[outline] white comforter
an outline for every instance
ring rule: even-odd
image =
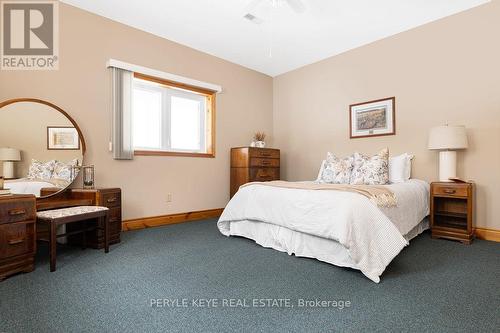
[[[57,187],[53,184],[45,181],[39,180],[32,180],[25,178],[15,180],[9,180],[5,181],[4,188],[9,189],[12,194],[32,194],[36,196],[40,196],[41,190],[42,188],[46,188]]]
[[[231,235],[230,224],[242,221],[256,221],[280,226],[295,231],[335,241],[339,243],[346,249],[356,268],[373,281],[378,283],[381,275],[389,263],[409,243],[403,236],[428,215],[428,183],[417,180],[411,180],[407,183],[387,185],[396,195],[399,207],[389,208],[379,208],[367,198],[357,193],[338,191],[289,189],[258,185],[247,186],[239,190],[228,204],[218,222],[218,229],[226,236]]]

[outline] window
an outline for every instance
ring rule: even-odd
[[[210,91],[158,79],[135,73],[133,85],[132,119],[133,127],[133,143],[135,155],[168,155],[214,157],[214,133],[215,93]]]

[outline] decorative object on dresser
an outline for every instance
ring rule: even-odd
[[[21,154],[20,150],[13,148],[0,148],[0,161],[4,161],[3,164],[3,179],[12,179],[16,178],[14,163],[15,162],[21,161]]]
[[[36,220],[36,213],[35,196],[31,195],[10,195],[6,196],[0,196],[0,281],[13,274],[21,272],[31,272],[34,268],[34,258],[36,250],[35,224]]]
[[[475,205],[475,184],[471,182],[431,182],[430,214],[431,230],[432,238],[445,238],[460,241],[465,244],[471,244],[474,233]]]
[[[465,126],[457,126],[445,125],[432,128],[429,136],[428,149],[433,150],[441,150],[439,156],[439,180],[442,182],[450,181],[450,178],[456,178],[456,171],[457,155],[456,150],[464,149],[468,148],[468,141]]]
[[[95,187],[95,169],[94,165],[90,165],[88,166],[84,166],[82,167],[83,173],[83,188],[86,189],[94,189]]]
[[[377,136],[396,135],[395,109],[395,97],[388,98],[359,103],[350,105],[350,138],[360,138]]]
[[[109,242],[111,245],[121,242],[122,217],[121,188],[109,188],[81,189],[76,188],[69,189],[57,195],[46,200],[46,205],[50,206],[50,202],[60,202],[64,203],[79,202],[79,205],[86,205],[101,206],[109,208]],[[88,247],[99,249],[104,248],[104,235],[102,230],[98,230],[88,231],[86,235],[86,242]],[[68,243],[72,245],[82,245],[82,237],[78,236],[68,236]],[[81,225],[76,224],[74,225],[67,225],[67,230],[70,231],[77,228],[81,228]],[[48,195],[51,190],[45,188],[42,192],[43,195]]]
[[[231,197],[237,192],[240,186],[246,183],[256,181],[265,181],[280,180],[280,150],[278,149],[248,147],[231,148],[231,169],[230,192]]]
[[[254,135],[253,140],[251,144],[251,147],[264,148],[266,144],[264,140],[265,140],[266,134],[263,132],[256,132]]]

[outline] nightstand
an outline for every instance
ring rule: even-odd
[[[432,238],[445,238],[460,241],[465,244],[471,244],[474,234],[474,227],[475,187],[474,183],[436,182],[432,182],[430,192],[430,214],[431,232]]]

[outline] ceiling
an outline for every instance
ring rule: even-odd
[[[61,0],[66,3],[210,54],[269,75],[275,76],[363,45],[488,2],[487,0],[302,0],[307,10],[302,13],[296,13],[281,0],[275,0],[280,4],[276,7],[271,6],[272,0],[264,0],[251,12],[262,21],[259,25],[242,18],[247,13],[246,9],[251,0]]]

